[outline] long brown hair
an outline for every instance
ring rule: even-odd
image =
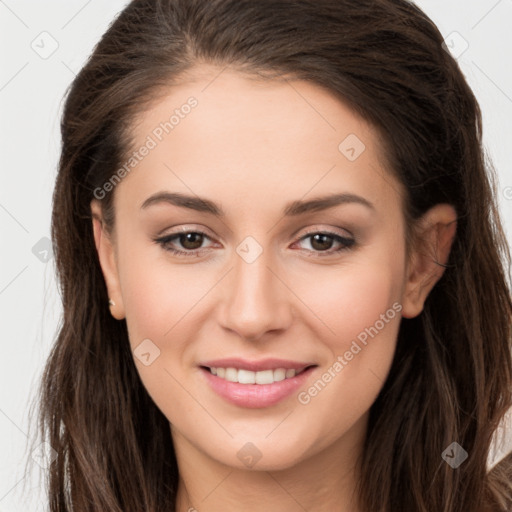
[[[117,16],[70,87],[62,119],[62,151],[53,199],[52,236],[64,311],[62,323],[42,378],[39,422],[42,436],[58,454],[48,472],[49,511],[155,512],[175,510],[178,471],[167,419],[151,400],[138,375],[130,349],[125,321],[116,321],[109,313],[106,289],[93,238],[90,205],[94,193],[121,167],[131,147],[130,127],[135,117],[198,63],[204,62],[272,78],[295,77],[325,87],[377,128],[386,151],[388,167],[404,185],[407,193],[404,215],[410,228],[425,211],[439,203],[453,204],[458,216],[457,231],[447,268],[429,296],[422,313],[414,319],[402,319],[394,361],[389,375],[371,410],[358,490],[362,509],[373,512],[471,512],[512,510],[512,457],[507,457],[489,473],[485,467],[493,433],[512,402],[512,301],[507,277],[511,258],[497,210],[495,175],[482,147],[482,121],[479,106],[454,58],[442,48],[443,38],[431,20],[412,2],[401,0],[134,0]],[[455,470],[442,459],[443,450],[455,441],[469,454],[467,460]],[[112,191],[101,200],[108,228],[115,223]]]

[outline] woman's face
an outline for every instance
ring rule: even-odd
[[[229,70],[203,67],[195,72],[195,79],[169,90],[168,96],[139,117],[134,127],[134,155],[125,168],[126,175],[115,188],[116,225],[112,252],[107,239],[96,237],[109,294],[116,304],[110,309],[116,318],[126,318],[134,360],[145,388],[170,423],[175,441],[229,466],[274,469],[289,467],[326,449],[351,448],[362,441],[368,412],[382,387],[392,363],[401,316],[412,310],[406,295],[405,229],[399,183],[386,171],[376,132],[325,90],[302,81],[282,82],[252,80]]]

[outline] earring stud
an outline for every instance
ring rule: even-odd
[[[111,299],[109,299],[109,306],[115,306],[115,302]]]

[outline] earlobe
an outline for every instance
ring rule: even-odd
[[[115,251],[113,244],[109,235],[104,226],[103,218],[100,206],[95,199],[91,203],[91,207],[93,230],[96,249],[106,286],[109,298],[109,303],[104,305],[109,308],[112,316],[118,320],[125,318],[124,307],[121,294]]]
[[[439,204],[429,210],[418,223],[415,247],[413,247],[407,269],[402,301],[402,317],[407,318],[414,318],[421,313],[428,295],[447,269],[447,264],[456,232],[457,216],[455,209],[449,204]]]

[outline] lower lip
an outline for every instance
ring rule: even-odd
[[[248,408],[260,408],[269,407],[278,403],[288,397],[300,388],[315,368],[316,367],[310,367],[294,377],[270,384],[243,384],[230,382],[214,375],[207,369],[201,368],[209,385],[216,393],[229,402],[238,406]]]

